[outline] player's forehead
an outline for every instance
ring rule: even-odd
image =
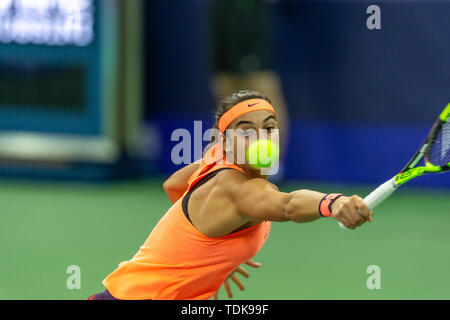
[[[260,126],[264,124],[264,123],[276,121],[276,119],[274,115],[271,111],[267,110],[259,110],[255,111],[249,112],[240,116],[235,119],[230,123],[229,128],[234,128],[241,125],[246,124],[254,125],[256,126]]]

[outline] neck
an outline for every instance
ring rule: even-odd
[[[267,180],[268,179],[268,175],[263,175],[261,174],[261,170],[253,167],[250,165],[240,165],[241,169],[242,168],[249,178],[253,179],[255,178],[259,178]]]

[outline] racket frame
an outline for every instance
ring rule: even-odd
[[[435,122],[422,146],[404,168],[396,175],[381,185],[364,198],[364,200],[369,209],[372,210],[381,203],[392,195],[400,186],[416,177],[429,173],[438,173],[450,171],[450,162],[446,165],[440,166],[433,165],[429,160],[428,156],[431,151],[434,142],[443,125],[444,125],[450,120],[450,102]],[[426,165],[417,167],[417,166],[423,158]],[[340,227],[343,229],[348,229],[345,225],[339,222]]]
[[[427,173],[436,173],[448,171],[450,170],[450,163],[446,165],[442,166],[437,166],[432,164],[429,159],[429,155],[438,134],[442,128],[447,122],[450,117],[450,102],[435,122],[426,139],[421,148],[405,167],[395,176],[395,181],[399,186],[416,177],[423,175]],[[424,158],[425,166],[416,167],[417,165]]]

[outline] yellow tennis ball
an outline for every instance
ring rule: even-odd
[[[268,139],[260,139],[262,140],[257,140],[251,143],[251,144],[247,150],[246,155],[248,163],[255,167],[259,169],[263,168],[267,168],[271,166],[275,163],[279,156],[279,147],[275,143]]]

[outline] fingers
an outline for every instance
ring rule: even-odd
[[[342,197],[336,200],[337,203],[332,212],[334,218],[339,221],[343,223],[346,227],[352,230],[360,226],[364,223],[368,221],[372,221],[373,216],[373,212],[368,208],[363,199],[356,195],[350,197]]]
[[[367,216],[367,220],[368,222],[372,222],[374,213],[373,211],[369,209]],[[358,208],[358,212],[362,215],[363,215],[362,211]]]
[[[259,268],[261,265],[261,264],[252,260],[249,260],[244,263],[255,268]]]
[[[239,266],[232,272],[224,282],[224,286],[227,294],[229,298],[232,298],[232,294],[230,285],[229,280],[230,279],[236,284],[242,292],[245,288],[241,280],[237,277],[236,272],[241,274],[242,275],[247,278],[250,276],[248,272],[243,268]],[[246,264],[256,268],[258,268],[262,265],[252,260],[249,260],[245,262]],[[217,299],[218,294],[217,293],[214,295],[214,299],[218,300]]]
[[[374,212],[368,208],[366,204],[362,198],[356,195],[354,195],[355,203],[359,213],[361,215],[367,219],[367,221],[372,222],[373,218]]]
[[[364,218],[368,220],[371,219],[371,211],[367,206],[363,199],[360,197],[356,195],[352,196],[352,198],[353,199],[354,199],[355,204],[357,209],[358,209],[359,214],[363,216]],[[373,211],[372,214],[373,216]]]
[[[226,291],[229,298],[232,298],[232,294],[230,286],[228,279],[224,281],[224,286]]]
[[[338,211],[343,223],[350,229],[354,229],[359,226],[366,221],[366,218],[359,214],[358,210],[356,206],[356,199],[351,197],[344,199]]]
[[[349,222],[345,216],[340,216],[342,217],[335,217],[337,221],[341,222],[347,229],[351,229],[351,230],[355,229],[355,227],[350,221]]]
[[[233,282],[238,286],[241,291],[245,290],[244,289],[244,286],[238,277],[234,274],[230,277]]]
[[[244,276],[244,277],[249,278],[250,276],[248,272],[243,268],[241,267],[239,267],[235,269],[235,272],[237,272]]]

